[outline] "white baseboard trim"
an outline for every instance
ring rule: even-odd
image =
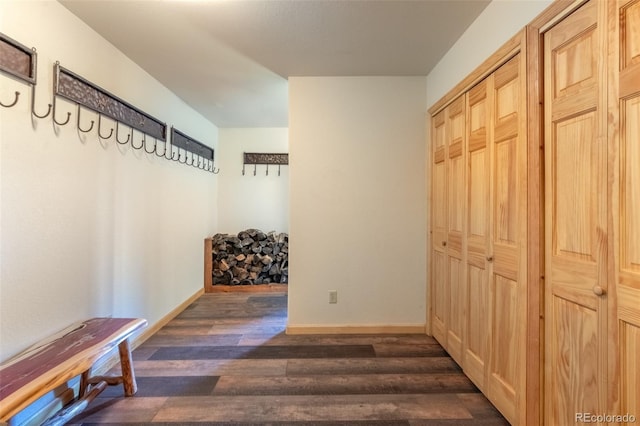
[[[187,308],[192,303],[202,295],[204,294],[204,288],[201,288],[195,293],[159,320],[152,325],[147,327],[139,334],[133,337],[130,342],[131,351],[139,346],[160,330],[163,327]],[[97,363],[92,370],[94,375],[103,375],[120,362],[118,351],[114,350],[110,355]]]
[[[286,334],[291,335],[320,334],[426,334],[426,324],[408,324],[406,325],[288,325],[286,329]]]

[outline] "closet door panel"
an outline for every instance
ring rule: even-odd
[[[620,120],[619,145],[620,150],[619,161],[618,203],[620,236],[617,249],[619,266],[616,271],[618,282],[616,288],[618,310],[617,314],[621,394],[621,413],[640,413],[640,357],[637,353],[640,349],[640,0],[620,1],[616,16],[620,17],[618,41],[619,39],[620,66],[618,103]]]
[[[598,326],[599,320],[597,311],[561,297],[554,297],[553,302],[554,319],[558,328],[554,336],[557,342],[558,351],[562,353],[563,357],[555,357],[551,362],[557,363],[554,367],[553,397],[560,402],[553,405],[554,418],[562,420],[554,424],[574,424],[576,412],[597,413],[599,408],[599,378],[597,364],[599,349],[597,340],[593,337],[598,334]]]
[[[490,329],[488,271],[486,258],[489,242],[490,192],[489,178],[490,162],[488,141],[491,100],[488,95],[488,87],[491,77],[489,77],[470,90],[468,96],[468,177],[466,186],[468,197],[467,222],[467,297],[465,301],[467,315],[465,320],[466,324],[463,366],[465,372],[478,387],[484,388],[485,384]]]
[[[620,41],[619,45],[621,70],[620,75],[620,96],[625,97],[633,95],[637,91],[640,84],[640,1],[636,0],[634,1],[625,1],[621,4],[618,16],[620,17]]]
[[[620,211],[621,225],[621,248],[620,252],[621,270],[623,276],[628,274],[631,282],[640,272],[640,139],[640,95],[622,102],[623,126],[621,150],[621,183],[620,187],[621,199]]]
[[[522,358],[519,327],[522,323],[522,310],[524,283],[520,278],[520,253],[522,241],[521,222],[522,199],[524,192],[520,157],[525,147],[521,146],[520,123],[521,84],[520,79],[520,54],[495,71],[493,89],[494,109],[492,139],[490,224],[491,228],[490,247],[486,258],[490,275],[490,309],[492,313],[490,337],[491,361],[489,365],[487,390],[491,400],[496,405],[509,421],[515,423],[517,418],[518,366]]]
[[[637,353],[640,349],[640,319],[638,316],[637,307],[640,306],[640,297],[638,297],[638,290],[623,290],[619,292],[619,296],[625,299],[620,307],[619,322],[620,355],[621,377],[621,413],[640,413],[640,358]]]
[[[446,335],[449,299],[448,282],[448,277],[446,265],[448,216],[447,211],[447,184],[446,155],[445,113],[443,110],[432,118],[433,161],[432,166],[432,243],[431,254],[432,258],[431,295],[433,299],[432,310],[432,334],[446,349]]]
[[[478,387],[484,388],[485,384],[486,368],[490,327],[489,326],[490,322],[488,304],[488,294],[489,290],[487,273],[484,267],[480,268],[470,264],[468,268],[468,296],[466,326],[467,324],[464,361],[464,371]]]
[[[592,0],[550,29],[544,37],[545,135],[545,345],[545,388],[546,424],[575,424],[577,413],[607,413],[607,261],[608,255],[607,182],[606,95],[603,38],[605,34],[599,22],[599,7],[606,7],[605,3]]]
[[[447,350],[454,360],[462,365],[465,288],[465,269],[463,259],[464,252],[463,243],[465,212],[465,158],[464,151],[465,129],[465,97],[461,96],[446,108],[446,121],[448,125],[448,135],[446,139],[448,147],[448,228],[447,245],[450,300],[449,309],[447,343]]]
[[[464,266],[462,261],[454,256],[449,256],[449,263],[448,267],[450,287],[450,298],[447,341],[447,350],[451,356],[457,363],[462,364],[462,358],[464,314],[463,310],[464,304]]]
[[[524,55],[513,45],[495,58],[497,68],[483,70],[483,80],[471,82],[467,89],[433,117],[433,135],[440,123],[444,123],[444,143],[434,142],[434,149],[440,149],[443,157],[435,156],[432,180],[436,182],[444,176],[446,192],[440,196],[446,204],[446,218],[440,222],[445,227],[446,238],[433,238],[433,251],[443,255],[434,257],[433,274],[441,275],[444,269],[447,295],[432,303],[440,304],[448,297],[447,309],[432,308],[433,316],[449,314],[442,322],[446,329],[446,349],[470,378],[512,424],[523,424],[528,417],[525,399],[526,393],[525,345],[526,315],[526,248],[527,235],[526,204],[527,172],[526,121],[526,88]],[[526,46],[523,32],[517,46],[520,50]],[[441,161],[445,163],[444,174],[436,170]],[[439,284],[432,282],[431,288],[438,292]],[[447,96],[443,102],[454,98]],[[440,242],[444,248],[435,246]],[[436,123],[439,115],[443,118]]]
[[[446,283],[446,263],[445,256],[440,250],[434,250],[432,254],[432,259],[433,277],[432,284],[433,308],[433,335],[446,350],[446,331],[447,327],[446,320],[448,316],[448,293]]]
[[[493,213],[494,222],[493,227],[495,235],[495,243],[514,247],[518,241],[517,236],[518,229],[517,190],[518,179],[517,172],[517,138],[512,138],[495,143],[495,190],[494,215]]]

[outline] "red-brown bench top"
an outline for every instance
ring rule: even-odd
[[[0,367],[0,420],[6,421],[41,396],[90,369],[96,361],[126,340],[134,332],[145,327],[147,323],[145,319],[127,318],[95,318],[73,325],[44,341],[38,343],[4,363]]]

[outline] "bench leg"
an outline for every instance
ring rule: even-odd
[[[81,399],[84,397],[88,389],[90,377],[89,374],[90,374],[90,370],[86,370],[88,371],[83,372],[80,379],[79,387],[78,398]]]
[[[122,342],[118,346],[120,358],[123,382],[124,392],[125,396],[128,397],[133,396],[137,391],[137,386],[130,348],[128,338]]]

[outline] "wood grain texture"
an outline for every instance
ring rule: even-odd
[[[131,318],[94,318],[71,326],[44,341],[38,343],[0,366],[0,419],[7,420],[41,396],[90,369],[95,362],[126,340],[130,335],[146,326],[146,320]],[[134,382],[132,371],[126,373],[130,384]]]
[[[202,296],[160,331],[161,339],[153,337],[132,352],[139,386],[136,398],[128,399],[110,389],[93,401],[86,411],[71,421],[70,425],[125,425],[130,424],[200,426],[239,424],[248,425],[368,425],[503,425],[507,423],[433,338],[422,334],[286,335],[286,294],[258,294],[213,293]],[[202,339],[204,328],[227,327],[231,325],[247,332],[233,335],[220,334],[220,340],[208,340],[206,345],[187,345],[188,329],[193,326],[194,339]],[[237,314],[225,319],[224,312]],[[258,325],[262,320],[266,325],[262,331]]]
[[[211,237],[209,237],[204,239],[204,251],[203,249],[204,257],[203,261],[204,271],[204,275],[203,279],[204,287],[204,293],[214,292],[213,279],[213,242]]]
[[[546,323],[545,422],[551,424],[575,423],[575,412],[607,412],[607,355],[608,349],[607,316],[607,265],[610,231],[607,218],[608,190],[607,161],[606,38],[604,13],[607,3],[591,0],[558,22],[544,34],[545,139],[546,269],[545,317]]]
[[[613,289],[615,303],[610,304],[610,358],[619,361],[610,363],[609,375],[615,378],[611,381],[619,391],[619,396],[613,392],[608,403],[623,412],[640,414],[640,358],[637,353],[640,348],[640,150],[640,41],[640,0],[619,0],[609,3],[609,98],[609,116],[617,122],[618,126],[610,126],[609,137],[615,153],[610,156],[609,168],[613,176],[613,183],[610,216],[613,230],[620,230],[608,246],[616,254],[610,261],[610,276],[616,284]]]
[[[493,137],[493,127],[491,123],[493,119],[494,89],[494,78],[490,75],[468,92],[468,164],[469,172],[467,178],[466,190],[468,199],[466,242],[467,268],[466,297],[463,302],[466,314],[463,347],[463,364],[466,374],[482,389],[486,389],[486,376],[488,371],[489,339],[491,319],[489,314],[488,259],[490,247],[490,189],[491,183],[489,171],[491,167],[490,158],[491,146],[489,142]]]
[[[458,86],[466,88],[461,92],[451,92],[433,107],[432,138],[443,139],[437,150],[443,150],[444,155],[435,157],[432,166],[433,184],[431,265],[430,290],[433,335],[507,418],[515,424],[525,424],[527,420],[528,371],[524,349],[527,341],[528,326],[527,241],[528,234],[527,209],[528,170],[527,117],[526,40],[522,31]],[[475,86],[467,86],[472,80]]]

